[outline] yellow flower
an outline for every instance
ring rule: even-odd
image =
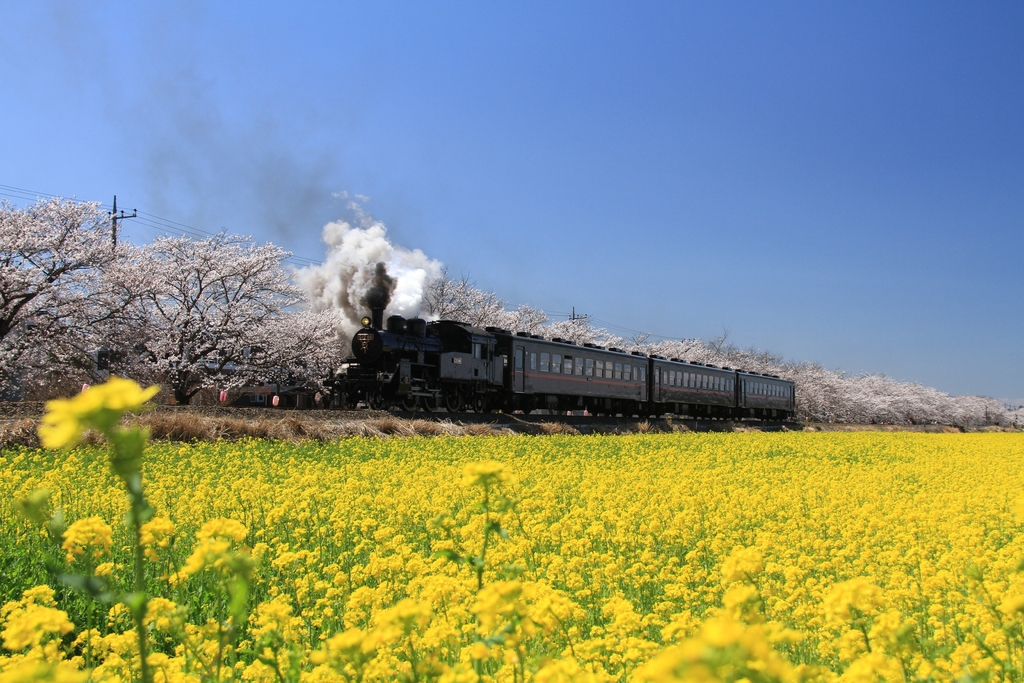
[[[18,660],[13,666],[5,667],[0,674],[0,682],[5,683],[85,683],[89,677],[87,672],[79,670],[69,662],[41,662],[31,659]]]
[[[236,520],[221,518],[206,521],[196,535],[198,541],[180,574],[186,576],[195,574],[209,566],[221,572],[227,571],[229,563],[233,557],[238,557],[229,553],[232,543],[244,541],[248,533],[246,527]]]
[[[66,558],[69,563],[73,561],[75,557],[81,556],[91,549],[92,551],[91,559],[96,560],[109,551],[112,537],[112,529],[101,517],[93,516],[76,521],[63,533],[64,541],[61,547],[67,553]]]
[[[999,610],[1008,616],[1012,616],[1018,612],[1024,612],[1024,594],[1017,594],[1005,598],[998,607]]]
[[[152,597],[147,603],[145,622],[159,630],[167,630],[173,625],[177,625],[182,618],[182,611],[173,601],[160,597]]]
[[[511,474],[503,464],[492,460],[478,462],[470,463],[464,469],[464,473],[462,485],[467,487],[477,485],[481,485],[488,486],[492,484],[511,480]]]
[[[124,412],[136,411],[161,390],[157,385],[143,389],[134,381],[113,376],[105,384],[90,387],[71,399],[57,399],[48,401],[38,431],[41,443],[46,448],[57,448],[73,445],[78,441],[84,428],[93,427],[104,431],[110,429]]]
[[[169,547],[175,531],[175,525],[167,518],[156,517],[143,524],[140,530],[140,542],[145,548],[145,556],[153,560],[158,560],[157,549],[165,549]]]
[[[866,577],[859,577],[836,584],[824,600],[825,614],[835,621],[844,622],[851,620],[860,614],[870,614],[883,604],[883,592]]]
[[[755,548],[745,548],[738,545],[722,565],[722,583],[726,584],[737,581],[747,581],[763,571],[763,558],[761,552]]]
[[[12,651],[18,651],[31,647],[38,647],[48,635],[58,634],[62,636],[72,631],[74,626],[69,620],[67,613],[52,606],[53,591],[45,586],[41,586],[25,591],[21,601],[8,603],[3,606],[3,613],[5,617],[5,627],[0,634],[5,648]]]

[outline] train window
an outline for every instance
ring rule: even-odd
[[[520,347],[515,349],[515,370],[523,370],[523,349]]]
[[[631,380],[631,366],[628,364],[624,364],[623,369],[623,379],[628,381]]]
[[[561,354],[551,354],[551,372],[556,373],[561,373]]]
[[[655,366],[654,379],[656,385],[661,383],[661,373],[660,368],[656,367]]]
[[[639,368],[640,378],[640,382],[642,383],[646,381],[646,368],[642,366]]]
[[[582,376],[584,367],[584,359],[578,357],[575,362],[574,368],[576,376]]]
[[[550,357],[549,353],[543,352],[540,355],[540,372],[549,372]]]
[[[529,357],[530,361],[529,366],[531,370],[537,370],[537,356],[536,352],[531,352]]]
[[[600,360],[595,360],[595,377],[603,377],[603,373],[604,363]]]
[[[615,370],[614,379],[622,379],[622,363],[615,363]]]
[[[707,389],[709,388],[709,376],[705,375],[701,375],[702,388]]]
[[[593,367],[594,363],[593,359],[585,359],[585,375],[588,377],[592,377],[594,373]]]
[[[479,359],[482,357],[482,345],[479,343],[473,343],[472,346],[473,357]]]
[[[613,363],[610,361],[606,361],[605,368],[605,377],[609,379],[613,378]]]
[[[566,356],[563,363],[563,373],[569,375],[573,374],[573,360],[571,356]]]

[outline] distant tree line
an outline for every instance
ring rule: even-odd
[[[900,381],[879,374],[853,374],[826,368],[819,363],[788,361],[776,354],[755,349],[741,349],[729,342],[727,333],[713,340],[689,339],[651,342],[647,334],[624,338],[592,325],[586,316],[550,322],[542,311],[528,306],[513,308],[494,294],[480,290],[468,277],[454,278],[446,271],[428,285],[425,301],[426,308],[434,317],[464,320],[478,326],[494,326],[551,337],[560,337],[579,343],[592,343],[662,356],[778,375],[796,383],[798,417],[818,422],[886,424],[939,424],[966,427],[985,425],[1024,426],[1024,409],[1010,410],[995,399],[978,396],[954,396],[920,384]]]

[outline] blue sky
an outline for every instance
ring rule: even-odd
[[[288,3],[2,3],[0,185],[110,202],[206,230],[248,233],[314,260],[321,259],[320,228],[346,212],[338,192],[368,196],[365,209],[385,222],[395,243],[418,248],[513,303],[531,303],[554,313],[583,312],[625,336],[636,329],[667,337],[713,337],[728,329],[733,342],[856,372],[881,372],[951,392],[1024,397],[1024,230],[1024,6],[1017,3]],[[156,231],[137,222],[128,232],[137,243],[150,240]]]

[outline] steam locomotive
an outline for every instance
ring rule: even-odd
[[[330,381],[334,405],[349,409],[363,403],[373,409],[401,408],[408,411],[445,409],[450,412],[530,411],[544,409],[556,412],[587,410],[591,414],[658,415],[671,414],[705,418],[750,418],[790,420],[795,412],[795,383],[776,376],[626,351],[495,328],[482,329],[460,322],[443,320],[428,323],[422,319],[391,316],[384,325],[383,308],[374,307],[353,338],[350,361]]]

